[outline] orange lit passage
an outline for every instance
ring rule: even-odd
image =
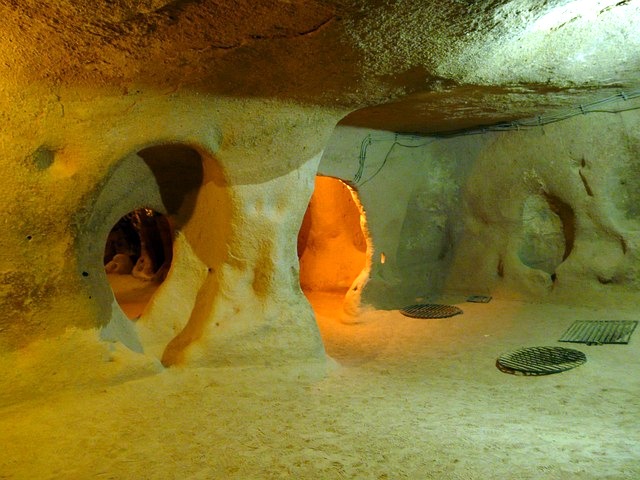
[[[366,266],[367,242],[361,226],[361,210],[355,200],[355,192],[340,180],[331,177],[317,176],[315,184],[315,189],[304,218],[298,239],[298,254],[300,261],[300,281],[302,289],[306,293],[322,291],[345,294]]]

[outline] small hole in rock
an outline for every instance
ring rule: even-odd
[[[54,151],[46,147],[42,146],[32,153],[30,158],[33,163],[38,170],[44,170],[50,167],[54,163],[54,159],[55,155]]]
[[[497,275],[501,278],[505,277],[504,276],[504,264],[502,259],[499,259],[499,261],[497,267]]]

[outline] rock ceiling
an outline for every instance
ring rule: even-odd
[[[522,117],[572,105],[616,91],[637,88],[640,84],[640,0],[437,0],[101,0],[0,0],[3,22],[0,42],[1,93],[7,97],[24,85],[45,85],[52,89],[64,87],[115,88],[125,93],[135,89],[156,89],[163,92],[187,89],[229,97],[262,97],[353,112],[344,123],[392,130],[425,132],[452,129]]]

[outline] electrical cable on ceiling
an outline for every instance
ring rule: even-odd
[[[394,133],[393,142],[386,154],[381,164],[373,174],[362,182],[362,178],[367,158],[368,148],[375,142],[389,141],[389,134],[366,135],[361,143],[358,161],[358,169],[353,179],[353,183],[358,186],[363,186],[377,176],[386,164],[393,150],[397,146],[408,148],[416,148],[423,147],[438,139],[470,135],[476,135],[493,132],[504,132],[530,128],[539,127],[571,118],[575,116],[591,113],[620,113],[640,109],[640,106],[631,107],[622,109],[608,109],[594,108],[613,102],[621,100],[626,101],[640,97],[640,89],[627,92],[623,92],[586,104],[582,104],[575,108],[548,115],[540,115],[527,119],[499,123],[482,127],[426,135],[403,133]],[[409,145],[400,141],[400,137],[406,141],[423,141],[416,145]],[[425,143],[424,138],[430,139]]]
[[[547,115],[539,115],[535,117],[527,119],[499,123],[482,127],[461,130],[450,132],[446,132],[430,134],[429,136],[441,138],[448,138],[457,136],[481,134],[491,132],[502,132],[542,126],[571,118],[580,115],[585,115],[589,113],[620,113],[628,111],[640,109],[640,106],[632,107],[621,109],[604,109],[594,108],[606,104],[621,100],[626,101],[640,97],[640,89],[627,92],[623,92],[589,103],[580,105],[574,108],[556,113]]]

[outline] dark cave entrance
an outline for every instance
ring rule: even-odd
[[[108,280],[117,301],[124,313],[131,319],[139,318],[151,297],[165,278],[170,268],[173,254],[173,232],[169,219],[164,215],[152,209],[139,207],[120,218],[110,231],[106,242],[103,261]]]

